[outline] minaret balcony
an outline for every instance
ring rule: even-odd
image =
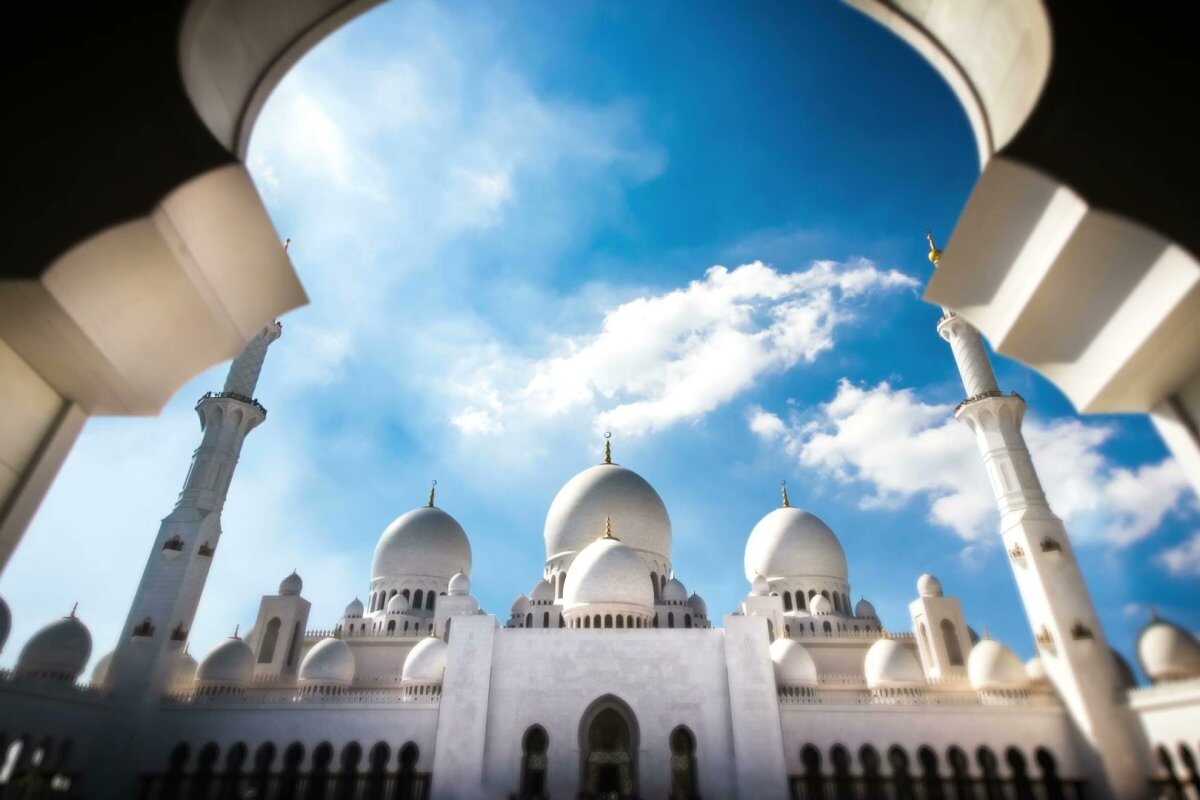
[[[268,412],[263,405],[255,399],[236,392],[220,391],[217,392],[209,391],[203,394],[197,404],[198,408],[205,400],[212,399],[233,399],[252,406],[258,410],[265,416]]]

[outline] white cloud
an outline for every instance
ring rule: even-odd
[[[834,346],[837,329],[853,320],[854,301],[874,292],[916,287],[915,279],[894,270],[882,270],[866,260],[842,264],[820,260],[804,271],[784,272],[757,261],[731,269],[716,265],[682,289],[638,297],[605,311],[599,332],[560,340],[553,355],[526,362],[516,371],[520,384],[501,392],[507,411],[549,418],[582,413],[591,415],[596,425],[633,437],[706,415],[754,385],[761,377],[813,361]],[[469,406],[453,418],[475,420],[479,406]],[[466,433],[475,428],[455,423]]]
[[[1196,531],[1188,538],[1176,546],[1166,549],[1158,555],[1156,560],[1172,575],[1178,577],[1187,577],[1200,576],[1200,531]]]
[[[972,435],[964,425],[953,418],[951,405],[925,403],[910,389],[896,389],[887,383],[863,388],[843,379],[834,398],[819,408],[814,419],[794,415],[787,424],[764,410],[751,414],[750,429],[765,439],[776,440],[803,466],[818,471],[839,482],[868,489],[860,506],[896,506],[918,497],[928,503],[929,521],[952,530],[965,540],[982,540],[996,532],[997,516],[994,498]],[[1172,459],[1131,469],[1114,465],[1099,448],[1114,435],[1110,427],[1068,419],[1044,421],[1028,416],[1023,430],[1051,507],[1067,522],[1075,537],[1084,541],[1100,539],[1122,546],[1151,535],[1167,515],[1187,502],[1188,483]]]

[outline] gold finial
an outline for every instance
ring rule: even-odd
[[[927,239],[930,249],[928,255],[930,261],[936,269],[939,265],[941,254],[941,250],[938,249],[934,238],[932,232],[927,232]]]
[[[428,502],[428,507],[432,508],[435,506],[437,481],[436,479],[432,481]]]
[[[235,625],[235,629],[231,638],[236,639],[240,638],[239,637],[240,623]]]
[[[605,441],[604,452],[604,464],[610,465],[613,463],[612,459],[611,432],[605,432],[604,437]]]
[[[289,249],[291,240],[290,237],[285,239],[283,246],[284,252],[287,253]]]
[[[73,605],[69,617],[74,618],[76,615],[78,604],[77,600]]]
[[[787,488],[785,480],[780,482],[781,493],[782,507],[787,508],[791,507]]]
[[[613,533],[611,516],[606,517],[605,529],[603,539],[619,540]]]

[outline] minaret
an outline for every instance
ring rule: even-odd
[[[1114,798],[1139,798],[1148,792],[1149,761],[1146,740],[1127,704],[1117,666],[1096,613],[1062,521],[1050,510],[1021,431],[1026,404],[1019,395],[1001,393],[979,331],[946,308],[936,330],[950,344],[967,397],[954,412],[974,432],[1000,512],[1001,537],[1045,668],[1095,759],[1092,770],[1098,792]],[[936,268],[941,254],[929,235],[930,259]]]
[[[266,418],[266,410],[253,397],[268,346],[281,336],[281,325],[276,321],[263,328],[232,363],[222,392],[207,392],[196,405],[203,435],[173,511],[161,523],[110,667],[110,683],[117,699],[155,703],[168,684],[175,656],[184,648],[221,533],[220,516],[245,437]]]

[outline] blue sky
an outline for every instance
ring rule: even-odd
[[[932,570],[964,602],[969,623],[1032,656],[1031,638],[998,540],[994,511],[969,431],[949,417],[962,392],[948,349],[934,332],[938,311],[918,298],[930,272],[923,235],[928,228],[947,238],[978,171],[970,131],[949,90],[913,51],[855,12],[836,3],[754,4],[734,13],[719,3],[591,4],[389,3],[350,24],[301,61],[270,99],[252,138],[249,165],[313,302],[284,318],[284,337],[273,346],[257,394],[271,414],[247,442],[224,517],[225,534],[193,632],[192,652],[203,654],[235,625],[250,625],[260,596],[296,567],[314,604],[311,627],[330,627],[348,600],[365,595],[373,546],[388,521],[423,501],[430,479],[439,480],[440,504],[465,524],[474,550],[473,592],[499,617],[541,576],[543,516],[558,486],[600,457],[602,431],[613,430],[616,460],[642,473],[662,494],[673,520],[676,573],[719,619],[746,593],[741,551],[752,524],[777,504],[779,480],[787,479],[793,501],[827,520],[848,550],[854,598],[870,598],[890,629],[905,630],[917,575]],[[1146,419],[1076,416],[1058,390],[1019,364],[997,357],[999,380],[1029,400],[1027,434],[1052,503],[1067,522],[1110,636],[1127,654],[1149,607],[1199,628],[1200,518],[1193,495]],[[0,583],[14,614],[14,634],[0,660],[11,664],[25,638],[77,601],[101,653],[111,649],[160,518],[170,510],[199,436],[193,403],[223,380],[224,364],[186,384],[158,419],[92,419]]]

